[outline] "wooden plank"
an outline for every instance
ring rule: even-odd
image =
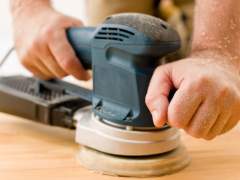
[[[76,156],[79,147],[74,141],[74,131],[43,125],[5,114],[0,114],[0,179],[3,180],[29,180],[41,180],[66,179],[71,180],[88,179],[111,180],[120,179],[117,177],[105,176],[87,170],[77,163]],[[153,180],[178,180],[182,179],[187,180],[209,179],[226,180],[235,180],[240,179],[240,126],[229,133],[210,142],[195,139],[183,133],[183,141],[187,147],[192,158],[192,162],[190,166],[178,173],[162,177],[148,178]]]

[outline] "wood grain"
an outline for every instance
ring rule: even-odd
[[[74,131],[53,127],[43,125],[5,114],[0,114],[0,180],[53,180],[55,179],[60,180],[64,179],[71,180],[77,180],[81,179],[92,180],[92,179],[105,180],[126,179],[124,178],[114,177],[97,174],[87,170],[79,165],[77,162],[76,157],[79,147],[74,141]],[[240,179],[240,128],[239,126],[226,135],[209,142],[195,139],[183,133],[183,142],[187,147],[192,158],[192,162],[191,165],[182,171],[175,174],[162,177],[150,178],[146,178],[153,180],[193,180],[209,180],[236,180]]]

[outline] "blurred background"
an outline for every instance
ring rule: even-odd
[[[11,23],[11,17],[9,9],[9,0],[0,0],[0,58],[1,60],[8,50],[10,48],[13,46],[13,41]],[[54,0],[52,4],[56,7],[55,8],[64,13],[78,18],[84,21],[85,21],[85,15],[84,6],[85,0],[77,0],[79,1],[73,0]],[[18,60],[15,52],[13,52],[5,64],[0,69],[0,75],[22,74],[29,74],[21,65]]]

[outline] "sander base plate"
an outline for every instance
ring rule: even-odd
[[[182,169],[187,166],[190,162],[190,158],[184,146],[180,146],[176,149],[172,151],[158,155],[137,157],[122,156],[118,156],[105,153],[101,152],[85,146],[81,146],[77,158],[81,165],[95,172],[103,174],[115,176],[132,177],[143,177],[160,176],[173,173]]]
[[[180,134],[178,130],[174,128],[165,127],[165,128],[151,130],[145,129],[143,130],[135,129],[135,127],[119,127],[113,124],[106,123],[106,120],[101,119],[93,115],[91,111],[91,107],[87,107],[81,109],[75,113],[75,117],[73,118],[77,120],[76,129],[76,142],[82,145],[110,154],[124,156],[143,156],[154,155],[168,152],[173,150],[177,148],[181,143],[180,138]]]

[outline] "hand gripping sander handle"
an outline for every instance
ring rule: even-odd
[[[107,18],[103,24],[96,28],[91,27],[71,28],[67,30],[67,35],[70,42],[78,57],[85,68],[92,68],[93,72],[93,81],[92,102],[94,114],[110,122],[123,125],[138,127],[154,127],[150,113],[145,104],[145,97],[147,90],[153,71],[158,65],[159,59],[166,55],[175,51],[180,48],[180,39],[177,32],[173,29],[165,22],[157,18],[148,15],[132,13],[116,14]]]

